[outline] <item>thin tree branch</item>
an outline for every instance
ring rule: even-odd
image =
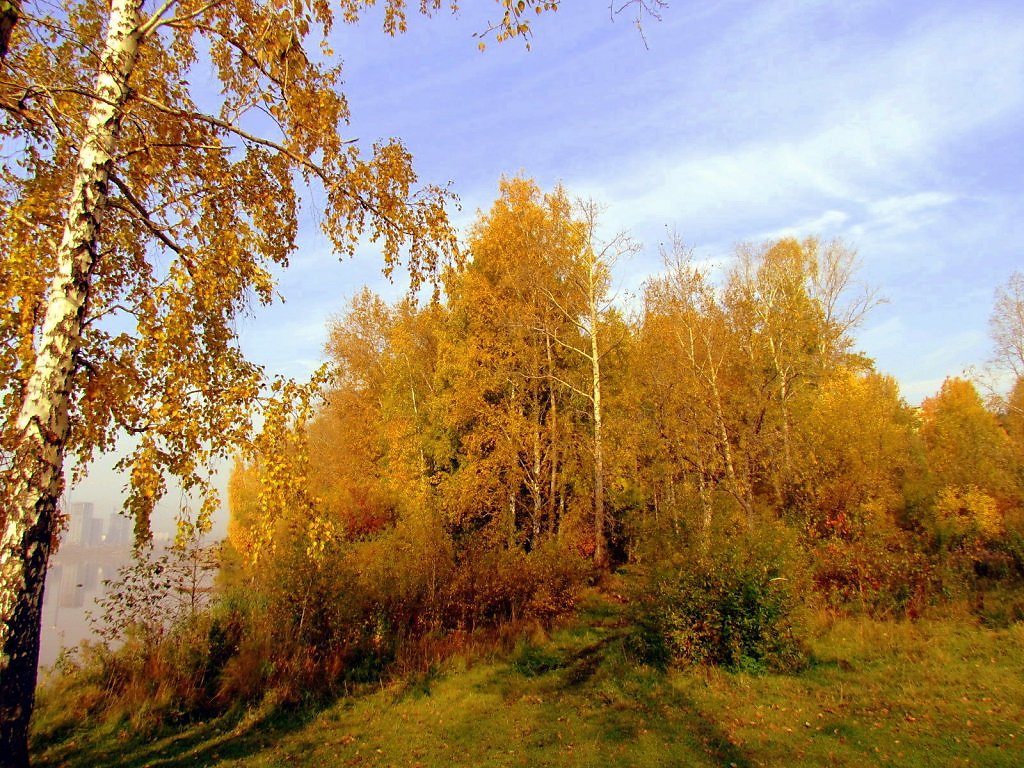
[[[39,231],[39,225],[32,222],[19,213],[13,213],[12,216],[18,221],[35,231]],[[57,248],[57,242],[51,237],[43,235],[44,239],[49,247],[56,253]]]
[[[182,25],[187,21],[195,18],[201,15],[220,4],[224,0],[210,0],[212,1],[192,12],[179,16],[175,16],[169,19],[163,21],[159,21],[158,26],[178,26]],[[168,0],[165,7],[169,8],[177,0]]]
[[[298,166],[308,171],[321,181],[328,190],[338,189],[337,183],[324,168],[307,157],[297,153],[278,142],[251,133],[229,122],[204,113],[179,108],[168,105],[142,94],[136,94],[136,98],[141,102],[172,116],[204,122],[212,126],[217,127],[244,140],[282,154]],[[357,205],[385,224],[386,228],[403,235],[412,234],[385,215],[371,202],[357,195],[352,195],[340,189],[342,194],[354,201]]]
[[[183,248],[171,239],[152,219],[151,215],[144,205],[136,196],[132,190],[115,174],[111,173],[109,177],[137,214],[137,218],[151,234],[180,257],[186,265],[190,267],[189,263],[183,255]],[[116,206],[130,213],[132,212],[123,206]],[[116,205],[116,201],[111,201]]]
[[[560,384],[575,393],[583,397],[593,403],[593,394],[582,390],[553,373],[544,373],[546,374],[526,376],[525,378],[534,379],[550,379]]]

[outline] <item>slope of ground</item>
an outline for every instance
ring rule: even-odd
[[[483,662],[454,662],[443,671],[349,696],[326,708],[266,716],[262,710],[240,712],[146,741],[133,739],[122,724],[90,725],[36,750],[38,766],[252,766],[260,768],[283,766],[591,766],[958,765],[1017,766],[1024,764],[1024,624],[992,631],[949,621],[900,623],[854,620],[832,623],[814,642],[815,662],[804,672],[793,675],[752,675],[701,669],[661,672],[632,662],[623,649],[628,628],[620,604],[596,593],[589,596],[575,621],[550,635],[522,641],[507,658]]]

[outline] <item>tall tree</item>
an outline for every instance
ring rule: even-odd
[[[877,302],[873,291],[856,285],[852,279],[855,263],[854,254],[837,241],[824,246],[814,238],[801,241],[790,238],[765,243],[756,249],[745,245],[738,250],[738,259],[728,276],[722,300],[743,352],[747,374],[747,469],[753,483],[772,493],[778,509],[786,504],[786,490],[797,468],[792,432],[795,421],[804,417],[813,400],[814,391],[831,372],[858,357],[851,354],[851,332]]]
[[[710,532],[716,490],[731,497],[751,527],[758,507],[783,511],[793,500],[788,496],[798,488],[807,447],[797,438],[828,378],[841,370],[858,371],[863,363],[852,351],[851,331],[875,302],[874,294],[857,286],[853,279],[854,254],[840,244],[788,239],[740,248],[720,290],[693,262],[689,251],[676,239],[665,254],[666,270],[646,284],[641,342],[648,351],[643,366],[649,417],[661,442],[647,453],[662,463],[657,475],[666,488],[660,495],[676,498],[676,482],[688,484],[701,509],[700,529],[705,543]],[[673,513],[682,506],[673,502]]]
[[[0,104],[8,114],[0,129],[7,152],[0,178],[3,315],[0,325],[3,417],[0,547],[0,765],[27,765],[26,732],[33,701],[42,591],[48,557],[59,528],[57,509],[67,456],[85,467],[94,451],[109,449],[126,432],[137,439],[121,465],[131,473],[130,504],[144,538],[151,507],[165,490],[165,474],[177,475],[186,489],[205,495],[199,527],[216,505],[205,466],[244,439],[261,388],[261,371],[242,357],[234,336],[235,319],[253,296],[265,303],[274,295],[270,268],[285,265],[295,242],[297,200],[293,183],[300,178],[321,188],[328,204],[322,225],[340,253],[351,253],[363,231],[379,240],[389,271],[406,252],[414,285],[455,248],[444,207],[446,190],[428,187],[417,193],[410,157],[398,141],[377,144],[367,153],[346,139],[347,104],[339,89],[341,68],[306,56],[308,43],[324,39],[336,16],[328,3],[167,0],[148,10],[141,0],[113,0],[109,6],[73,1],[50,15],[51,3],[22,3],[5,60]],[[208,64],[220,84],[220,104],[204,111],[188,83],[192,67]],[[405,0],[386,2],[383,27],[391,34],[405,28]],[[372,2],[344,0],[338,18],[353,23]],[[437,10],[441,0],[430,0],[420,10]]]
[[[563,382],[590,402],[592,419],[594,562],[600,569],[608,566],[608,549],[605,492],[604,456],[605,452],[603,394],[601,362],[611,344],[601,337],[602,322],[611,305],[611,270],[619,259],[635,252],[638,247],[625,233],[618,233],[605,242],[598,232],[599,208],[592,200],[577,204],[577,225],[582,231],[581,245],[565,268],[566,279],[564,292],[561,296],[545,288],[545,296],[574,330],[583,343],[577,343],[549,328],[545,329],[554,341],[582,358],[589,369],[589,381],[585,389]]]
[[[803,522],[809,532],[817,536],[862,537],[873,527],[883,530],[897,519],[905,506],[904,485],[908,478],[921,472],[922,468],[914,464],[916,420],[912,411],[901,398],[895,380],[869,369],[861,370],[851,366],[837,371],[821,382],[807,415],[795,426],[794,435],[800,458],[794,479],[794,511],[804,514]]]
[[[556,510],[562,503],[567,442],[563,435],[571,417],[567,397],[555,380],[567,378],[565,352],[551,340],[556,328],[560,337],[567,338],[569,325],[548,299],[548,295],[564,294],[567,266],[579,247],[579,230],[574,226],[570,201],[561,189],[545,196],[532,181],[518,178],[501,180],[501,196],[473,228],[469,240],[471,259],[465,270],[451,274],[447,284],[452,314],[439,358],[439,393],[443,423],[452,440],[450,458],[437,457],[439,466],[450,465],[448,481],[463,489],[452,494],[449,484],[450,511],[454,518],[486,518],[492,527],[499,523],[505,537],[530,542],[557,529]]]
[[[1021,490],[1016,472],[1013,444],[995,414],[987,410],[973,383],[960,378],[947,378],[937,394],[922,403],[920,433],[924,443],[929,466],[939,486],[960,489],[975,487],[994,498],[1006,502],[1020,499]]]
[[[704,273],[692,264],[691,252],[675,237],[669,250],[664,253],[665,271],[645,284],[643,332],[650,353],[644,371],[651,391],[651,411],[672,461],[668,479],[674,515],[677,511],[675,476],[682,474],[694,477],[701,509],[702,540],[708,544],[712,519],[712,493],[719,484],[736,502],[749,520],[752,513],[751,492],[744,473],[737,471],[738,436],[741,422],[736,404],[739,352],[737,339],[715,289]]]

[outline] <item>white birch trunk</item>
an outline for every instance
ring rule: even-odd
[[[599,311],[598,304],[599,265],[596,259],[592,259],[589,269],[589,311],[592,375],[592,397],[594,424],[594,482],[595,548],[594,559],[597,566],[604,569],[608,563],[608,556],[605,529],[605,520],[603,474],[603,457],[600,360],[598,334]]]
[[[20,437],[15,456],[16,466],[4,494],[6,519],[0,538],[0,677],[3,696],[0,712],[0,765],[27,765],[25,742],[34,697],[43,583],[55,527],[56,504],[62,490],[65,451],[69,437],[69,411],[72,398],[72,382],[87,308],[101,222],[108,199],[109,174],[128,90],[127,81],[135,65],[139,41],[140,0],[112,0],[107,32],[86,128],[79,154],[62,238],[56,256],[56,271],[50,284],[36,358],[16,422]]]

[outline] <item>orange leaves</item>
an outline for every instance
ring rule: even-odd
[[[553,12],[557,11],[559,4],[558,0],[539,1],[535,0],[499,0],[504,9],[500,22],[491,25],[479,36],[484,37],[494,32],[495,41],[500,43],[519,37],[529,37],[532,32],[531,21],[527,12],[532,8],[536,17],[548,11]],[[478,44],[479,51],[485,50],[485,43],[481,40]],[[526,43],[527,50],[530,45]]]

